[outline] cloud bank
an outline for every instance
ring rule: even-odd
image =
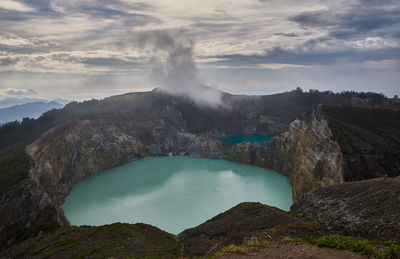
[[[188,85],[186,81],[212,85],[227,92],[265,94],[288,90],[296,87],[340,90],[363,90],[383,92],[388,95],[399,94],[400,38],[400,2],[396,0],[375,1],[371,0],[303,0],[203,0],[201,6],[197,0],[180,1],[176,0],[95,0],[87,1],[69,0],[5,0],[0,3],[0,82],[3,88],[24,88],[29,87],[41,93],[48,93],[81,96],[88,83],[83,83],[81,89],[70,82],[83,82],[88,75],[111,77],[115,79],[108,92],[103,86],[90,88],[96,96],[121,93],[122,89],[150,88],[154,84],[169,86]],[[122,44],[120,39],[133,31],[148,34],[143,41],[153,44],[153,49],[145,49],[128,41]],[[173,70],[183,66],[187,75],[179,77]],[[155,30],[168,34],[173,39],[152,35]],[[152,81],[145,79],[150,67],[154,72]],[[156,46],[159,39],[165,46]],[[199,78],[199,71],[206,79]],[[68,83],[61,80],[71,79]]]
[[[0,89],[0,96],[19,96],[32,95],[37,93],[32,89],[19,89],[11,88],[8,88],[4,89]]]

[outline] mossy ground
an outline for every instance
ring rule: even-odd
[[[385,259],[400,258],[400,246],[386,242],[375,240],[361,239],[355,238],[351,236],[345,236],[341,235],[329,234],[313,240],[311,240],[311,243],[320,246],[349,250],[349,251],[360,252],[364,254],[376,257],[381,259]]]
[[[12,247],[4,254],[0,255],[11,255],[15,257],[50,258],[106,258],[110,257],[125,258],[176,258],[180,256],[180,248],[174,236],[149,225],[143,224],[128,224],[117,223],[113,224],[96,227],[83,226],[79,227],[63,227],[39,237],[33,238]]]

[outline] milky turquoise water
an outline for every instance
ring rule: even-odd
[[[272,138],[276,136],[277,135],[237,135],[235,136],[231,136],[226,138],[220,139],[221,141],[226,142],[232,144],[236,144],[244,142],[257,143],[264,144],[265,141],[270,141],[271,139]]]
[[[185,157],[161,157],[157,158],[147,158],[105,171],[87,178],[75,185],[62,207],[68,219],[72,225],[101,225],[117,222],[136,223],[140,222],[150,224],[168,232],[177,234],[185,229],[196,226],[218,214],[227,210],[241,202],[250,201],[259,202],[280,208],[284,210],[289,210],[292,203],[291,194],[291,187],[287,178],[279,174],[252,166],[221,160],[197,159]]]

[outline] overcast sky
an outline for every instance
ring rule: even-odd
[[[382,92],[389,96],[400,93],[400,0],[236,0],[149,0],[145,1],[119,0],[0,0],[0,99],[11,96],[28,97],[82,99],[98,98],[126,92],[150,90],[158,85],[151,77],[150,68],[155,58],[163,60],[163,53],[137,43],[137,35],[144,32],[161,31],[182,42],[189,42],[193,48],[193,56],[201,82],[227,92],[249,94],[269,94],[293,89],[297,87],[337,91],[350,90]]]

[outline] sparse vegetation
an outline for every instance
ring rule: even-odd
[[[368,255],[375,256],[376,256],[376,252],[373,245],[372,246],[371,241],[363,239],[357,239],[353,237],[349,236],[335,235],[326,235],[312,241],[311,243],[320,246],[330,247],[334,248],[343,249],[355,252],[360,252]]]
[[[325,105],[321,107],[322,114],[327,121],[334,137],[340,146],[344,160],[344,177],[345,181],[350,181],[367,179],[387,176],[392,177],[400,175],[400,170],[397,163],[400,159],[400,111],[396,111],[380,109],[376,109],[349,107],[328,106]]]
[[[220,257],[229,253],[233,253],[244,254],[244,255],[248,253],[246,251],[243,247],[232,245],[228,245],[230,246],[225,247],[219,252],[213,255],[212,259],[216,259]]]
[[[117,256],[124,258],[178,258],[180,255],[180,248],[177,241],[174,236],[149,225],[143,224],[134,224],[114,223],[116,224],[106,225],[95,227],[84,226],[78,227],[63,227],[39,237],[29,239],[22,243],[16,245],[9,250],[7,254],[12,254],[17,258],[25,258],[34,256],[41,257],[47,257],[51,256],[58,257],[81,258],[89,257],[96,258]],[[4,256],[1,250],[0,257]]]
[[[77,257],[77,259],[82,259],[88,256],[98,253],[101,249],[102,248],[97,248],[93,249],[84,253]]]
[[[45,245],[41,247],[40,247],[32,254],[36,255],[45,254],[50,251],[54,249],[59,248],[57,252],[61,252],[69,249],[79,244],[80,240],[81,239],[73,238],[69,238],[71,239],[59,240],[50,245]]]
[[[271,241],[261,241],[263,242],[258,242],[246,243],[245,246],[248,247],[265,247],[271,244],[273,244],[273,242]]]
[[[384,250],[379,256],[380,259],[399,259],[400,257],[400,246],[394,245],[395,244],[390,244],[389,247]]]
[[[351,236],[336,235],[330,234],[321,237],[317,239],[312,240],[311,243],[319,246],[330,247],[334,248],[343,249],[355,252],[360,252],[364,254],[380,258],[381,259],[396,259],[400,258],[400,246],[393,244],[389,242],[385,242],[373,240],[362,239],[358,239]],[[383,246],[383,248],[377,249],[378,246]]]

